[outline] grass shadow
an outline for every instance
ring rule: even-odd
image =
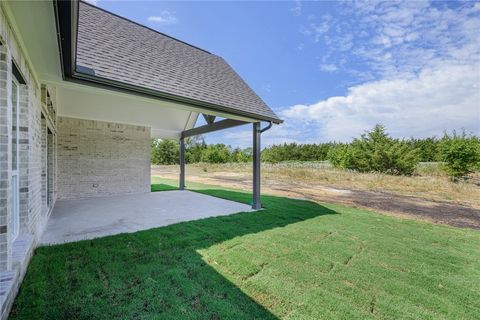
[[[124,234],[67,244],[37,248],[11,313],[11,319],[226,319],[277,319],[275,315],[251,298],[207,263],[199,251],[237,237],[261,232],[324,215],[331,215],[337,212],[313,202],[270,196],[262,196],[264,210],[196,220],[130,234]],[[249,204],[251,194],[202,186],[192,191]],[[177,189],[167,184],[153,184],[151,190],[161,191]]]
[[[151,184],[151,192],[155,192],[168,191],[178,190],[178,187],[173,186],[168,184],[158,183],[154,183],[156,184]]]

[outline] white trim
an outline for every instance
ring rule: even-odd
[[[49,131],[48,126],[48,121],[46,121],[45,132],[45,160],[45,164],[44,162],[45,168],[45,206],[47,209],[47,212],[50,208],[49,203],[49,158],[49,154],[48,149],[49,145],[48,132]]]
[[[12,134],[12,141],[13,139],[13,111],[14,107],[13,100],[14,94],[16,95],[16,107],[15,105],[16,112],[15,131],[16,135],[15,139],[16,149],[16,157],[15,161],[16,167],[14,170],[12,163],[11,173],[12,191],[12,199],[16,202],[12,204],[12,224],[11,241],[13,242],[18,236],[20,232],[20,190],[19,183],[20,179],[19,174],[19,160],[20,162],[19,152],[20,146],[19,142],[20,134],[19,136],[20,108],[20,84],[12,73],[12,84],[11,104],[12,112],[12,124],[10,127]],[[16,92],[14,93],[13,84],[15,84]],[[15,191],[13,186],[16,186]],[[13,149],[13,142],[12,147]]]

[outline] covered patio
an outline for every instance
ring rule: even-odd
[[[56,2],[56,16],[59,36],[58,43],[61,61],[62,81],[58,79],[58,70],[45,70],[45,74],[57,74],[45,80],[50,86],[55,87],[59,117],[71,122],[60,128],[59,153],[60,180],[87,182],[81,187],[67,185],[69,192],[64,197],[61,193],[57,199],[62,200],[100,195],[105,196],[115,195],[116,185],[131,182],[131,186],[122,189],[121,193],[145,192],[148,188],[149,169],[144,168],[146,148],[139,150],[132,145],[144,144],[146,137],[132,138],[132,131],[145,130],[153,138],[180,140],[179,165],[179,190],[185,190],[186,158],[185,141],[191,137],[244,125],[252,125],[253,168],[252,209],[260,209],[260,166],[261,134],[282,121],[248,85],[223,58],[209,52],[83,2]],[[98,143],[98,134],[88,136],[79,143],[74,136],[84,135],[84,127],[91,133],[100,126],[108,127],[104,135],[114,138]],[[101,159],[110,158],[112,162],[125,157],[131,157],[128,161],[121,162],[115,167],[128,166],[131,174],[115,172]],[[82,147],[86,140],[94,140],[97,145],[94,151],[87,149],[89,160],[82,162],[77,160],[84,155],[71,148]],[[99,173],[108,177],[99,183],[92,177],[83,180],[84,171]],[[69,174],[70,162],[75,166],[80,162],[81,167],[90,166],[88,170]],[[109,128],[117,124],[126,124],[120,130],[130,131],[129,135],[118,134]],[[73,122],[67,119],[81,119],[95,122]],[[132,149],[122,153],[122,148],[129,143]],[[116,183],[111,182],[123,174],[123,180]],[[113,151],[105,155],[104,144]],[[142,169],[135,169],[131,165],[135,161]],[[92,166],[92,158],[101,162]],[[137,159],[132,158],[132,154],[142,155]],[[123,144],[115,143],[125,139]]]
[[[8,278],[11,284],[7,289],[0,288],[0,318],[7,315],[26,270],[30,257],[38,244],[60,243],[152,228],[177,222],[228,214],[260,208],[260,136],[263,131],[282,121],[222,57],[82,1],[0,1],[0,72],[4,80],[0,82],[1,99],[0,108],[7,118],[2,124],[2,152],[0,210],[0,280]],[[185,146],[190,137],[243,125],[251,125],[253,152],[253,188],[250,206],[189,192],[185,183],[187,155]],[[152,138],[179,140],[180,146],[178,163],[180,168],[178,191],[152,194],[150,164]]]
[[[9,3],[8,7],[21,35],[43,91],[45,109],[53,109],[51,117],[46,111],[41,116],[45,123],[44,135],[50,140],[45,146],[49,169],[45,169],[44,196],[49,200],[44,211],[51,212],[56,201],[149,192],[150,169],[148,161],[150,138],[180,140],[180,165],[179,190],[185,189],[186,165],[185,141],[191,137],[239,126],[252,125],[253,167],[252,209],[260,209],[260,169],[261,133],[282,121],[243,80],[224,59],[214,54],[84,2],[72,1],[53,2],[37,4],[38,20],[31,20],[31,9],[28,3],[16,2]]]

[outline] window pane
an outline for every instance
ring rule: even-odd
[[[17,134],[18,104],[18,90],[17,86],[13,81],[12,84],[12,170],[17,170],[17,147],[18,149],[17,140]]]

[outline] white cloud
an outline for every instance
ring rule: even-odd
[[[313,38],[315,43],[318,43],[326,33],[330,30],[330,27],[329,22],[330,18],[329,16],[325,16],[320,23],[316,23],[314,22],[310,23],[307,27],[303,26],[301,27],[300,32],[305,35]]]
[[[301,16],[302,14],[302,4],[300,0],[295,0],[295,5],[289,10],[296,16]]]
[[[99,0],[84,0],[87,2],[91,4],[96,6]]]
[[[435,135],[441,135],[444,130],[463,129],[480,134],[480,66],[450,64],[437,68],[426,69],[416,76],[406,78],[402,77],[392,79],[369,82],[349,88],[347,95],[332,97],[311,105],[296,105],[283,110],[282,115],[291,126],[297,123],[309,122],[313,137],[321,141],[336,140],[346,141],[379,123],[385,124],[392,135],[398,137],[423,137]]]
[[[322,63],[341,65],[337,60],[347,60],[342,66],[348,73],[357,73],[367,69],[378,78],[397,77],[399,73],[419,72],[425,68],[433,66],[444,60],[454,60],[462,62],[467,59],[479,61],[480,52],[478,30],[480,30],[480,7],[478,3],[467,2],[451,7],[442,2],[414,1],[399,1],[377,2],[358,1],[344,3],[338,7],[338,15],[332,16],[327,14],[314,21],[306,19],[299,31],[314,42],[324,45],[325,49],[322,53],[330,59]]]
[[[349,88],[345,95],[330,97],[313,104],[300,104],[285,108],[281,114],[290,128],[308,123],[308,133],[303,139],[320,141],[337,140],[346,141],[373,127],[377,123],[385,124],[392,135],[400,137],[441,135],[444,130],[463,129],[480,135],[480,35],[480,4],[466,2],[457,6],[448,6],[442,3],[404,1],[400,2],[350,2],[340,9],[341,15],[333,17],[326,15],[316,21],[306,20],[306,26],[300,31],[313,42],[322,44],[326,49],[323,53],[320,70],[326,72],[346,72],[356,79],[358,84]]]
[[[334,72],[338,70],[338,67],[334,64],[320,64],[320,69],[325,72]]]
[[[165,10],[163,10],[160,14],[160,15],[148,17],[148,21],[151,22],[160,24],[169,25],[175,24],[179,22],[179,20],[174,14],[169,11]]]

